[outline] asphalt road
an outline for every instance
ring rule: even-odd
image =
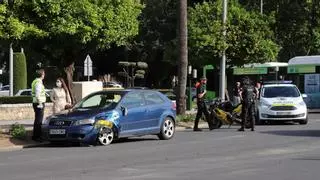
[[[320,114],[310,114],[310,124],[305,126],[289,124],[285,125],[257,126],[256,132],[236,132],[237,127],[224,128],[212,131],[196,132],[189,130],[182,132],[177,132],[173,140],[165,141],[159,141],[156,137],[152,136],[130,139],[126,141],[116,143],[106,147],[55,147],[51,146],[32,148],[9,152],[0,152],[0,180],[7,180],[72,180],[94,180],[98,179],[127,180],[157,179],[184,180],[208,179],[223,180],[269,180],[273,179],[280,180],[311,180],[318,179],[320,175]]]

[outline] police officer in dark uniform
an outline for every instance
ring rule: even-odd
[[[240,131],[244,131],[246,126],[248,123],[248,118],[250,121],[251,131],[254,131],[255,120],[254,119],[254,88],[249,79],[249,78],[245,77],[243,81],[242,94],[241,92],[242,106],[242,114],[241,112],[242,119],[241,128],[237,130]]]
[[[197,99],[197,105],[198,109],[196,117],[194,124],[194,131],[202,131],[202,129],[198,128],[198,124],[200,119],[202,115],[203,114],[204,114],[208,123],[210,131],[214,129],[212,120],[209,117],[209,113],[206,105],[204,101],[205,99],[206,91],[206,87],[207,79],[204,77],[203,76],[197,84],[196,83]]]

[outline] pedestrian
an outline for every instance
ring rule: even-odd
[[[197,113],[195,121],[193,130],[196,131],[202,131],[202,129],[198,128],[199,121],[202,116],[202,114],[204,114],[208,124],[210,130],[212,130],[214,129],[212,119],[209,118],[209,113],[207,107],[205,103],[206,87],[207,79],[204,77],[202,77],[198,83],[196,85],[197,106]]]
[[[233,89],[233,106],[236,106],[241,103],[241,97],[240,99],[241,89],[241,84],[240,82],[236,82],[235,87]]]
[[[62,79],[64,78],[59,77],[56,81],[56,87],[54,88],[53,89],[50,97],[52,102],[53,102],[53,113],[56,114],[71,107],[71,100],[70,95],[64,80]]]
[[[253,104],[254,110],[254,114],[256,120],[258,117],[258,105],[260,97],[261,84],[260,82],[256,82],[256,84],[254,88],[254,106]]]
[[[237,130],[240,131],[245,131],[245,128],[247,124],[248,118],[250,121],[251,131],[254,131],[255,120],[254,119],[254,88],[252,84],[251,86],[250,79],[248,78],[244,78],[243,83],[242,91],[241,94],[242,106],[242,110],[241,117],[242,115],[241,128]]]
[[[32,92],[32,100],[35,117],[33,129],[33,133],[32,140],[39,141],[41,141],[41,134],[42,136],[41,127],[42,123],[44,114],[44,111],[46,99],[46,95],[45,88],[43,84],[43,80],[45,76],[45,72],[44,69],[40,69],[36,71],[37,77],[31,84]]]

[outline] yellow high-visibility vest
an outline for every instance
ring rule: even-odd
[[[32,99],[33,103],[45,103],[46,101],[46,97],[45,88],[43,84],[42,85],[42,80],[38,78],[33,81],[31,86],[32,90]],[[35,94],[36,89],[36,85],[39,83],[41,83],[42,87],[42,88],[39,99],[36,96],[36,92]]]

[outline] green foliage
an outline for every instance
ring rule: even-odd
[[[14,40],[20,40],[25,39],[31,36],[42,37],[48,34],[45,33],[45,32],[40,29],[35,25],[31,23],[26,22],[23,18],[21,18],[18,16],[23,6],[23,2],[21,1],[15,1],[13,5],[9,5],[8,1],[4,0],[0,5],[0,39],[13,41]]]
[[[216,94],[215,91],[207,91],[206,96],[207,101],[208,100],[212,100],[216,98]]]
[[[26,58],[24,54],[25,53],[14,53],[13,56],[13,83],[14,81],[13,88],[13,92],[14,94],[18,92],[21,89],[26,89],[27,87],[27,75]]]
[[[0,104],[28,104],[32,103],[32,97],[30,96],[11,96],[13,97],[7,96],[4,96],[0,97]],[[48,96],[46,102],[51,102],[51,100]]]
[[[23,139],[26,139],[26,130],[24,126],[18,123],[16,123],[12,125],[10,129],[10,134],[11,134],[13,138],[25,140]]]
[[[227,33],[226,42],[223,38],[222,33],[223,28],[221,24],[222,10],[222,0],[212,2],[205,2],[197,5],[193,8],[189,8],[189,41],[191,54],[190,58],[194,64],[198,64],[202,65],[209,64],[219,64],[219,58],[223,49],[226,48],[228,64],[233,65],[241,65],[245,63],[263,62],[276,60],[279,49],[278,45],[274,41],[273,33],[270,27],[274,22],[274,16],[264,16],[254,11],[247,11],[236,1],[231,1],[228,10]]]
[[[178,122],[189,122],[194,121],[196,116],[194,115],[196,114],[186,114],[184,115],[177,115],[176,120]]]
[[[60,37],[67,36],[83,44],[93,42],[97,44],[99,48],[108,48],[111,44],[122,45],[126,45],[130,39],[138,34],[138,17],[143,7],[137,0],[116,1],[112,0],[99,0],[95,1],[87,0],[72,0],[68,1],[62,0],[57,0],[53,1],[49,0],[35,0],[31,3],[29,3],[27,8],[35,13],[37,19],[42,26],[41,27],[53,37]]]

